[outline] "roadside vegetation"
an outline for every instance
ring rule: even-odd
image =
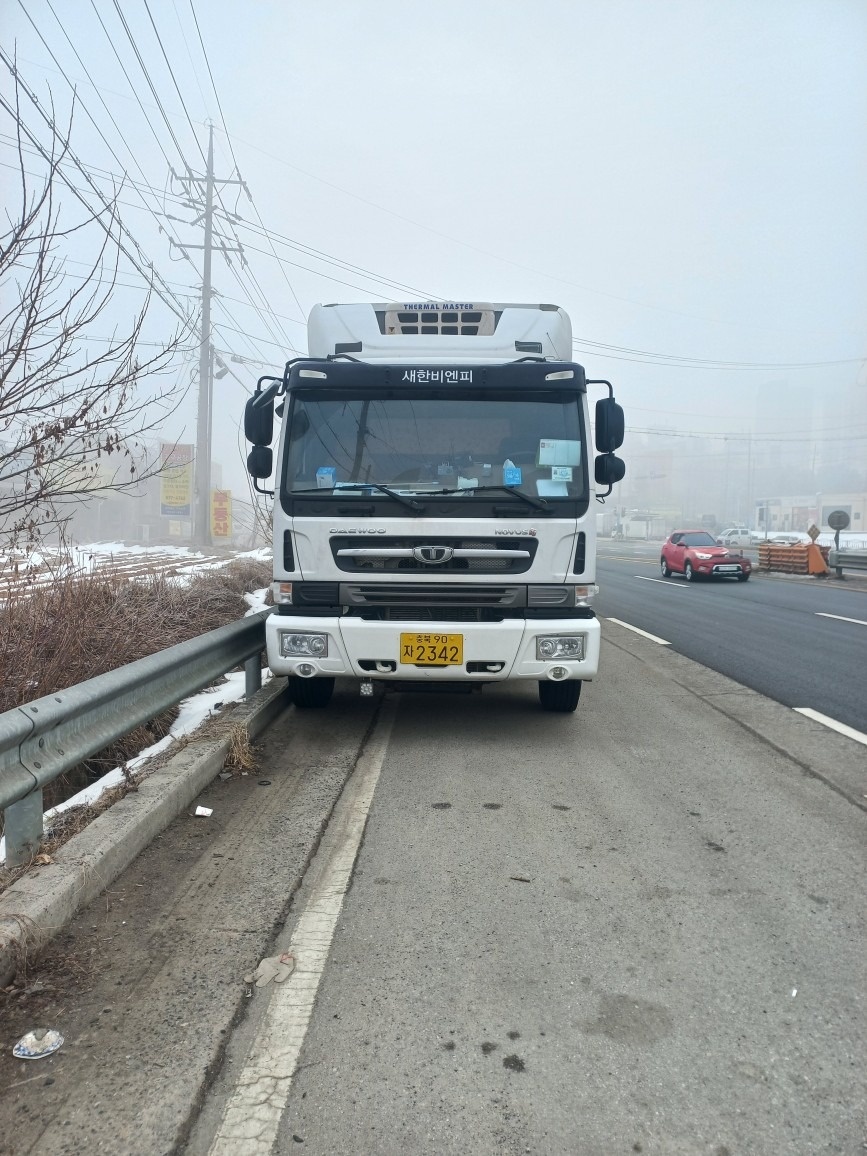
[[[243,617],[249,606],[243,595],[268,586],[271,576],[271,563],[243,558],[218,569],[196,573],[182,582],[164,574],[132,581],[99,574],[56,577],[54,581],[36,586],[17,585],[0,604],[0,652],[3,674],[0,684],[0,713],[79,683]],[[140,727],[45,788],[45,809],[56,805],[108,771],[122,764],[167,734],[178,711],[173,708]]]

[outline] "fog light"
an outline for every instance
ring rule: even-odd
[[[280,642],[280,652],[282,656],[287,657],[308,655],[318,657],[325,657],[328,653],[328,636],[323,634],[310,634],[286,631],[279,634]]]
[[[296,668],[296,674],[300,676],[300,677],[309,678],[314,676],[316,672],[316,668],[310,663],[299,663]]]
[[[568,669],[562,666],[555,666],[550,669],[548,673],[549,680],[560,681],[567,678],[569,674]]]
[[[538,636],[536,640],[536,656],[538,660],[567,659],[583,660],[585,653],[585,634],[575,634],[573,635]]]

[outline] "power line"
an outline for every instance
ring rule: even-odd
[[[344,260],[289,237],[263,227],[259,231],[252,223],[241,220],[238,225],[295,250],[306,256],[310,256],[351,273],[357,273],[388,288],[402,290],[413,294],[415,300],[439,300],[437,296],[431,294],[427,291],[396,281]]]
[[[830,439],[826,438],[821,435],[801,436],[786,436],[757,434],[747,435],[739,433],[687,432],[629,426],[627,433],[639,433],[644,435],[666,437],[680,439],[696,439],[701,440],[750,442],[757,445],[778,443],[793,444],[813,443],[828,440],[839,440],[840,436],[839,431]],[[845,441],[867,440],[867,433],[845,435]]]
[[[165,231],[172,238],[172,231],[170,227],[161,225],[157,212],[147,202],[142,191],[135,182],[131,181],[125,171],[121,176],[112,173],[108,169],[101,172],[107,173],[108,177],[100,177],[96,179],[118,179],[133,186],[141,199],[144,208],[149,212],[156,222],[160,232]],[[155,194],[159,193],[155,186],[149,184],[145,173],[132,150],[126,144],[124,136],[108,105],[97,90],[97,94],[118,134],[125,145],[143,179],[143,187]],[[58,65],[61,74],[74,93],[77,96],[75,87],[58,59],[23,5],[19,0],[19,4],[54,62]],[[71,48],[89,80],[96,90],[96,87],[86,65],[65,30],[50,0],[46,1],[53,15]],[[124,167],[117,153],[105,136],[92,114],[79,96],[78,102],[92,123],[111,154],[123,171]],[[175,243],[180,247],[184,257],[198,275],[195,264],[174,236]],[[96,171],[96,166],[86,166],[78,160],[76,167],[81,171],[86,170],[90,172]],[[168,159],[162,146],[158,136],[154,134],[161,151],[168,164]],[[118,282],[118,287],[131,288],[131,286]],[[131,79],[124,68],[125,75],[132,88]],[[112,198],[112,204],[118,203],[117,198]],[[119,63],[123,69],[123,63],[118,56]],[[225,310],[230,317],[235,320],[229,311]],[[33,155],[39,155],[35,150]],[[160,214],[165,217],[169,217],[165,214]],[[105,283],[99,280],[100,284]],[[103,23],[103,31],[105,27]]]
[[[238,326],[238,320],[222,302],[228,301],[253,308],[261,314],[262,308],[254,303],[233,297],[214,290],[214,302],[219,305],[230,320],[236,322],[236,327],[231,330],[245,337],[248,344],[257,340],[268,341],[264,338],[257,338]],[[109,279],[95,278],[92,274],[75,274],[64,268],[64,276],[86,281],[92,284],[107,284],[113,287],[140,291],[148,283],[130,283],[113,278]],[[175,293],[176,297],[194,298],[199,299],[200,291],[184,282],[172,281],[165,281],[165,284],[185,290],[196,290],[195,292]],[[77,264],[89,267],[87,262],[81,261],[64,256],[64,264]],[[17,165],[0,162],[0,166],[17,172],[21,171]],[[305,325],[305,323],[279,314],[273,314],[297,325]],[[293,346],[284,342],[272,342],[295,352],[300,352]],[[141,206],[131,205],[127,202],[117,202],[140,210]],[[27,176],[38,177],[38,174],[25,170]],[[18,268],[34,268],[22,263]],[[29,150],[36,156],[40,155],[34,150]],[[254,352],[263,353],[254,348]],[[271,360],[266,363],[272,365]],[[82,191],[76,186],[77,191]]]
[[[18,0],[19,4],[51,57],[58,66],[64,78],[75,93],[75,88],[65,71],[22,2]],[[46,0],[47,4],[71,48],[92,84],[92,78],[73,42],[68,35],[53,6],[51,0]],[[92,123],[111,154],[122,169],[124,169],[119,157],[83,101],[79,98],[78,102]],[[121,140],[125,142],[123,134],[109,107],[99,92],[96,92]],[[136,188],[144,207],[156,220],[158,228],[162,231],[163,227],[159,221],[153,208],[148,204],[143,192]],[[131,148],[127,145],[127,150],[132,158],[146,185],[147,177]],[[123,179],[127,179],[124,172]]]
[[[355,289],[368,295],[373,296],[373,290],[341,279],[331,275],[290,260],[286,258],[251,245],[245,246],[249,251],[261,253],[266,256],[274,256],[277,261],[314,274],[328,281]]]
[[[342,270],[356,272],[389,290],[399,289],[430,300],[437,299],[427,291],[395,281],[349,262],[326,253],[304,243],[264,228],[259,228],[251,222],[240,220],[239,224],[241,228],[246,228],[258,236],[264,236],[272,242],[272,251],[270,255],[276,258],[278,262],[282,260],[273,247],[274,241]],[[96,179],[108,181],[122,180],[140,194],[141,187],[156,195],[166,195],[155,186],[146,182],[135,182],[125,174],[118,174],[95,165],[84,166]],[[328,274],[314,268],[298,264],[298,268],[328,280],[332,280]],[[189,201],[179,194],[169,193],[168,197],[179,206],[189,207]],[[142,206],[118,200],[119,204],[140,210],[143,206],[152,215],[157,215],[155,210],[146,204]],[[296,324],[306,324],[305,321],[286,316],[268,308],[267,312]],[[185,223],[182,218],[163,212],[158,214],[166,220]],[[371,293],[369,289],[347,282],[337,282],[353,288],[357,288],[366,293]],[[175,240],[178,247],[183,250],[183,245],[175,234]],[[14,138],[8,137],[9,147],[14,147]],[[1,138],[0,143],[5,143]]]
[[[94,214],[93,209],[83,194],[62,170],[57,170],[59,176],[99,224],[107,235],[176,316],[187,326],[190,319],[181,303],[143,252],[138,242],[119,217],[112,212],[111,205],[80,164],[67,139],[62,135],[53,118],[47,114],[32,91],[21,76],[16,64],[10,59],[4,49],[0,46],[0,56],[12,76],[21,87],[50,129],[54,137],[80,170],[105,210],[109,212],[118,229],[129,241],[150,273],[148,277],[136,258],[103,220],[101,214]],[[29,128],[19,120],[16,110],[0,94],[0,104],[14,120],[19,121],[22,130],[50,166],[52,158]]]
[[[156,102],[157,107],[168,130],[180,158],[185,167],[189,168],[183,151],[171,125],[169,119],[148,71],[122,10],[118,0],[111,0],[122,24],[145,79]],[[95,1],[91,0],[91,4],[95,6]]]
[[[171,162],[155,129],[152,119],[147,113],[129,74],[126,65],[118,51],[113,38],[109,32],[96,5],[95,0],[91,0],[91,5],[99,23],[125,77],[132,93],[157,144],[158,149],[162,154],[166,163],[167,167],[171,168]]]
[[[214,93],[220,117],[226,136],[235,169],[240,179],[240,170],[229,133],[218,90],[216,85],[193,1],[190,0],[190,7],[198,36],[203,56]],[[305,312],[298,298],[297,294],[282,265],[280,269],[299,311],[303,317]],[[245,191],[263,230],[265,230],[264,222],[247,184],[243,181],[242,186]],[[273,252],[273,243],[270,244]]]
[[[177,7],[176,0],[171,0],[179,30],[184,43],[192,74],[196,83],[202,103],[202,107],[206,117],[208,114],[208,104],[203,90],[199,80],[198,71],[195,66],[190,48],[187,39],[186,33]]]
[[[696,358],[683,355],[666,354],[597,342],[582,338],[573,341],[573,347],[580,352],[620,360],[640,361],[645,364],[658,364],[673,367],[750,370],[775,370],[805,368],[819,368],[827,366],[846,364],[856,364],[865,360],[864,356],[855,358],[805,362],[743,362]],[[623,354],[644,354],[648,357],[660,360],[645,361],[638,357],[617,357],[603,353],[597,353],[596,348],[603,350],[615,350]],[[589,345],[596,347],[592,351],[582,347]]]
[[[180,157],[183,167],[189,172],[191,172],[190,168],[182,149],[169,121],[168,116],[159,96],[141,53],[138,48],[132,35],[129,27],[117,3],[117,0],[113,0],[116,9],[120,18],[125,31],[135,54],[138,62],[146,81],[157,104],[157,107],[166,125]],[[102,29],[111,46],[115,56],[120,66],[134,96],[149,126],[160,151],[165,159],[168,168],[173,171],[173,167],[152,122],[152,118],[147,115],[141,100],[125,65],[103,20],[95,4],[95,0],[90,1]],[[184,248],[179,242],[175,235],[174,239],[184,256],[195,269],[195,265],[189,257]],[[192,127],[195,135],[195,129],[190,119],[186,106],[184,106],[188,121],[190,121]],[[120,163],[115,152],[108,146],[116,160]],[[76,55],[83,67],[85,67],[77,51]],[[172,236],[171,229],[165,229],[170,237]],[[58,19],[56,14],[52,8],[55,19]],[[52,53],[55,63],[59,63]],[[258,308],[253,302],[251,297],[251,303]],[[112,117],[113,122],[117,128],[116,123]],[[50,0],[46,0],[50,5]],[[197,137],[195,142],[198,144]],[[141,170],[144,178],[143,169]],[[67,82],[70,83],[67,76]],[[120,134],[123,139],[123,133]],[[44,39],[40,37],[43,41],[45,43]],[[22,0],[19,0],[20,5]]]
[[[206,160],[204,151],[199,141],[184,97],[151,10],[149,0],[143,0],[145,8],[165,63],[197,145],[204,161]],[[254,272],[242,265],[242,271],[246,272],[266,307],[268,299]],[[222,192],[218,189],[216,193],[219,202],[227,218],[231,217],[223,201]],[[240,249],[243,262],[243,248],[232,223],[229,218],[229,226]],[[247,293],[240,276],[229,261],[230,268],[243,291]],[[271,333],[275,331],[263,316],[263,322]],[[192,176],[190,166],[186,165],[188,176]],[[118,0],[113,0],[115,7],[119,10]],[[288,343],[288,335],[284,331],[283,336]],[[277,328],[282,328],[278,321]],[[227,255],[224,247],[224,257]]]

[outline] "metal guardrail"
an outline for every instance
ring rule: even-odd
[[[13,867],[27,862],[37,853],[43,830],[43,787],[125,734],[209,684],[239,664],[245,664],[247,698],[261,687],[260,653],[265,649],[265,622],[269,609],[7,712],[0,714],[0,808],[5,811],[6,864]]]
[[[836,570],[837,577],[843,577],[842,569],[867,570],[867,549],[843,548],[841,549],[831,549],[829,559],[829,565]]]

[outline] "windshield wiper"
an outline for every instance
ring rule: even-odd
[[[334,487],[314,487],[302,489],[294,489],[290,491],[290,495],[306,493],[326,493],[330,496],[338,496],[342,491],[372,489],[383,493],[417,513],[422,513],[426,510],[424,505],[382,484],[365,482],[366,483],[339,483]]]
[[[522,500],[536,509],[549,510],[549,503],[544,499],[533,496],[515,488],[503,485],[487,485],[436,491],[436,493],[478,493],[494,491],[509,493]]]

